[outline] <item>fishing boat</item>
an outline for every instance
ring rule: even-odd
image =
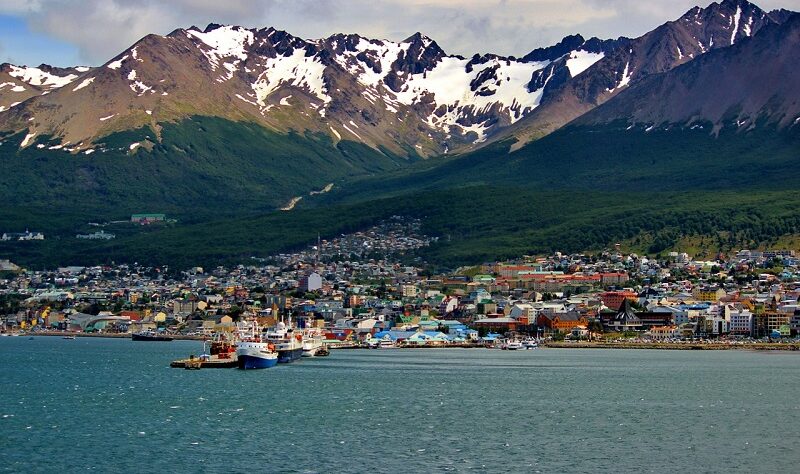
[[[266,340],[262,335],[256,322],[252,322],[246,329],[239,331],[238,338],[236,345],[237,367],[244,370],[270,368],[278,364],[278,355],[275,344]]]
[[[300,359],[303,353],[303,336],[302,332],[294,330],[290,321],[288,325],[284,322],[280,322],[263,336],[266,341],[274,345],[278,355],[278,363],[290,363]]]
[[[134,341],[172,341],[174,338],[168,335],[159,333],[151,330],[147,330],[131,334],[131,339]]]

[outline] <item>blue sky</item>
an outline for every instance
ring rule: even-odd
[[[17,16],[7,15],[0,15],[0,62],[9,62],[15,64],[25,64],[36,65],[43,63],[54,65],[77,65],[81,63],[78,47],[45,34],[31,32],[25,20]]]
[[[128,47],[146,34],[167,34],[174,29],[196,25],[202,27],[209,23],[235,24],[247,27],[275,27],[304,38],[318,38],[337,33],[358,33],[364,36],[399,41],[419,31],[436,40],[447,53],[469,56],[475,53],[492,53],[521,56],[537,47],[551,45],[570,33],[607,38],[622,36],[637,37],[665,22],[677,18],[694,6],[707,6],[712,0],[0,0],[0,60],[32,65],[43,63],[59,66],[100,65]],[[800,11],[800,0],[755,0],[755,4],[767,11],[778,8]]]

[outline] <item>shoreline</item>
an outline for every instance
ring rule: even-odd
[[[551,342],[539,343],[539,349],[633,349],[656,350],[736,350],[767,351],[800,352],[800,343],[763,343],[729,344],[716,342],[704,343],[678,343],[612,342]],[[95,338],[130,339],[131,335],[127,333],[116,334],[110,333],[77,333],[62,331],[49,331],[33,333],[17,334],[16,337],[36,337],[40,336],[55,337],[62,337],[67,336]],[[474,349],[485,348],[484,344],[452,344],[450,345],[417,345],[401,346],[393,349]],[[379,350],[366,347],[345,345],[341,347],[331,344],[329,348],[335,350]],[[204,336],[170,335],[176,340],[204,341]]]
[[[83,333],[63,331],[44,331],[42,332],[37,332],[18,334],[14,335],[8,334],[8,336],[17,337],[37,337],[41,336],[54,337],[61,337],[70,336],[78,338],[101,338],[124,339],[131,339],[131,333]],[[204,336],[174,335],[170,334],[169,336],[176,340],[191,340],[204,341]]]
[[[739,350],[762,351],[800,351],[800,344],[794,343],[790,344],[786,343],[764,343],[730,344],[713,342],[711,343],[664,343],[620,342],[616,343],[610,342],[548,342],[541,345],[544,347],[552,348],[581,349],[637,349],[660,350]]]

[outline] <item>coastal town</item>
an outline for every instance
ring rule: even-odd
[[[435,275],[413,257],[414,251],[432,244],[436,239],[422,235],[420,221],[397,217],[369,229],[318,242],[302,251],[252,259],[252,264],[231,267],[177,269],[127,264],[35,270],[23,269],[7,259],[0,261],[0,313],[3,335],[50,332],[117,336],[146,331],[200,339],[235,331],[238,322],[251,321],[268,328],[282,321],[299,320],[324,332],[326,342],[333,347],[430,347],[456,345],[491,345],[496,341],[525,338],[554,343],[577,341],[646,343],[699,341],[732,344],[763,342],[797,344],[800,326],[800,260],[793,250],[742,251],[701,261],[685,253],[672,252],[659,258],[620,252],[619,246],[594,254],[528,256],[512,261],[488,263]]]

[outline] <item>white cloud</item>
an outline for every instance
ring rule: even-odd
[[[567,34],[581,33],[585,36],[615,37],[620,36],[638,36],[662,23],[676,18],[696,4],[698,0],[645,1],[641,0],[224,0],[172,0],[167,2],[155,0],[0,0],[0,13],[23,16],[33,30],[77,46],[84,61],[98,65],[149,33],[165,34],[177,28],[195,25],[202,27],[211,22],[256,27],[273,26],[304,38],[325,37],[335,33],[358,33],[366,36],[400,40],[419,30],[434,39],[449,53],[467,55],[477,52],[522,55],[537,47],[552,44]],[[799,0],[764,0],[758,4],[766,9],[796,7]]]

